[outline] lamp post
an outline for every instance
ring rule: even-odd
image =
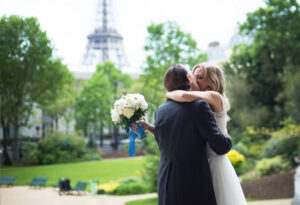
[[[100,111],[101,112],[100,108],[96,108],[96,113],[97,119],[96,124],[97,122],[97,126],[99,125],[99,127],[98,126],[97,129],[99,128],[99,142],[100,147],[103,147],[103,133],[102,128],[103,130],[102,124],[102,120],[104,119],[101,119],[101,115]]]
[[[296,170],[295,176],[294,179],[294,197],[292,201],[291,205],[299,205],[300,203],[300,165],[299,165]],[[299,152],[298,156],[295,157],[295,161],[298,163],[300,163],[300,154]]]
[[[34,128],[36,128],[36,137],[39,138],[40,125],[39,127],[38,125]]]

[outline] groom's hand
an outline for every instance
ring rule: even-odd
[[[137,125],[135,123],[131,123],[131,126],[135,134],[137,134]]]
[[[152,135],[152,129],[150,128],[154,127],[144,121],[142,119],[139,123],[139,125],[143,127],[143,128],[146,132],[150,132]],[[134,123],[131,124],[131,125],[134,132],[137,134],[137,125]]]

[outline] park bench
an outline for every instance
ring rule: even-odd
[[[84,192],[88,184],[89,183],[85,182],[78,181],[75,187],[73,188],[70,187],[70,180],[68,179],[66,179],[61,181],[59,186],[60,190],[59,191],[59,195],[66,194],[73,194],[75,190],[75,193],[76,191],[78,195],[83,192]]]
[[[78,181],[75,187],[73,188],[72,189],[72,190],[78,192],[76,193],[80,194],[80,192],[84,192],[88,184],[89,183],[85,182]]]
[[[29,183],[29,186],[33,186],[40,187],[45,186],[46,182],[48,178],[42,177],[35,177],[33,178],[31,183]]]
[[[6,176],[1,176],[0,179],[0,185],[7,185],[7,186],[11,185],[12,186],[14,182],[15,178],[16,177]]]
[[[60,181],[59,179],[57,184],[52,184],[52,187],[55,188],[59,188]]]

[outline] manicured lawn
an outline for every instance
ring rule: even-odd
[[[145,159],[143,158],[129,158],[127,159],[121,159],[100,161],[82,162],[62,164],[49,165],[37,166],[26,167],[0,168],[0,176],[16,176],[14,185],[26,185],[31,182],[33,177],[48,177],[47,186],[51,186],[53,184],[57,184],[59,178],[63,177],[71,179],[71,185],[74,186],[79,181],[84,181],[88,182],[93,179],[98,179],[102,183],[120,179],[133,176],[137,176],[136,170],[142,170]]]
[[[158,198],[154,197],[156,198],[152,198],[146,199],[138,200],[127,202],[126,201],[125,205],[157,205],[158,203]]]
[[[126,205],[157,205],[158,203],[158,198],[156,197],[154,198],[152,198],[139,200],[131,201],[124,204]],[[258,199],[247,198],[247,201],[255,201]]]

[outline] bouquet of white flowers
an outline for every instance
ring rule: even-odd
[[[135,123],[143,118],[148,107],[148,104],[145,99],[143,95],[139,94],[126,94],[128,95],[124,95],[118,100],[114,103],[114,107],[111,111],[111,113],[112,121],[116,124],[120,125],[126,129],[124,130],[126,130],[128,134],[130,129],[132,129],[131,124],[131,123]],[[131,156],[135,154],[135,148],[134,141],[135,143],[136,134],[131,130],[130,140],[129,145],[129,155]],[[141,138],[145,137],[146,135],[142,127],[137,124],[137,127],[138,137]]]

